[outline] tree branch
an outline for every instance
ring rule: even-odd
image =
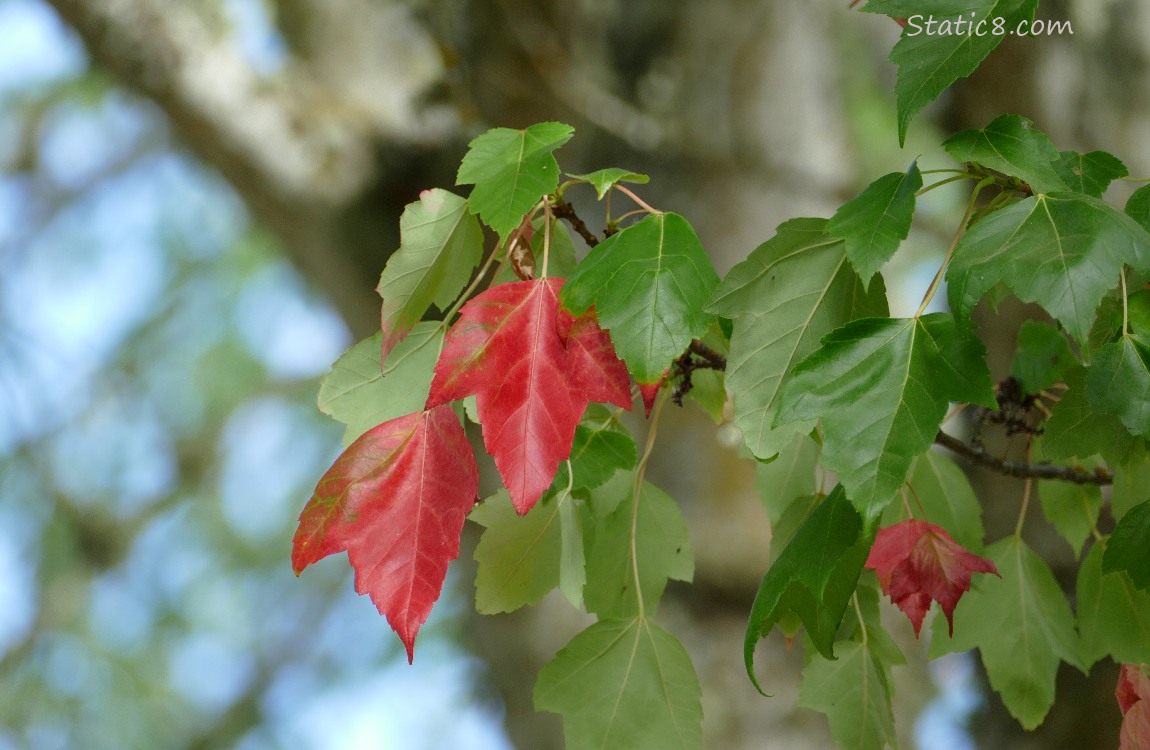
[[[1010,477],[1068,481],[1074,483],[1104,486],[1112,484],[1114,479],[1113,474],[1101,468],[1089,471],[1080,467],[1062,466],[1047,464],[1030,464],[1010,461],[988,454],[985,450],[968,444],[939,430],[934,442],[978,464]]]

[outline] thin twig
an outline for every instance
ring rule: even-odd
[[[556,195],[552,209],[554,216],[566,220],[570,225],[579,235],[589,247],[594,247],[601,241],[590,230],[580,217],[576,213],[572,205]]]
[[[976,463],[1008,476],[1025,479],[1043,479],[1067,481],[1079,484],[1096,485],[1103,486],[1112,484],[1114,480],[1113,474],[1101,468],[1091,471],[1078,467],[1043,464],[1034,464],[1011,461],[993,456],[981,448],[970,445],[941,431],[936,434],[934,442]]]

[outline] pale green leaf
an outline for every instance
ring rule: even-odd
[[[916,511],[916,517],[924,513],[924,519],[945,529],[957,543],[973,553],[982,554],[984,530],[981,518],[981,507],[965,472],[950,459],[936,451],[928,451],[914,460],[907,481],[910,506]],[[894,503],[889,507],[882,526],[887,526],[908,517],[903,503]]]
[[[1078,625],[1082,646],[1083,666],[1087,668],[1109,654],[1116,663],[1150,663],[1150,593],[1136,590],[1126,572],[1102,574],[1103,547],[1095,544],[1084,560],[1078,573],[1077,590]]]
[[[1046,480],[1038,482],[1038,493],[1045,517],[1071,546],[1076,557],[1080,555],[1086,541],[1096,527],[1102,502],[1101,488],[1096,485],[1087,485],[1062,481]],[[1101,465],[1095,459],[1080,459],[1077,464],[1090,470]]]
[[[458,172],[457,184],[474,184],[469,200],[472,208],[488,226],[505,238],[522,222],[524,216],[545,195],[553,192],[558,185],[559,167],[552,153],[569,140],[574,129],[562,123],[548,122],[533,125],[524,130],[501,128],[492,129],[472,140]]]
[[[1116,520],[1120,520],[1131,508],[1150,498],[1150,457],[1144,448],[1131,451],[1125,461],[1113,467],[1114,479],[1111,492],[1111,513]]]
[[[956,325],[950,315],[939,313],[911,319],[870,318],[854,321],[824,337],[822,347],[796,367],[784,389],[777,422],[821,418],[824,432],[822,466],[837,473],[852,502],[868,520],[879,515],[903,484],[914,459],[930,448],[951,401],[995,405],[983,345],[970,332]]]
[[[703,306],[718,283],[718,277],[694,231],[683,217],[669,213],[649,216],[597,245],[580,264],[561,290],[562,303],[573,312],[580,313],[594,304],[600,326],[608,330],[616,350],[638,382],[645,384],[657,383],[676,358],[684,352],[692,339],[703,336],[715,317],[703,312]]]
[[[366,431],[395,417],[420,411],[427,399],[443,335],[441,324],[434,322],[421,322],[393,349],[383,367],[380,362],[381,332],[358,343],[335,362],[332,370],[322,381],[318,397],[318,406],[321,411],[347,426],[343,438],[345,447]]]
[[[654,613],[668,579],[690,581],[694,571],[694,560],[685,522],[675,500],[654,485],[644,482],[638,497],[629,492],[611,514],[595,523],[587,563],[587,583],[584,594],[587,609],[603,618],[628,617],[643,611]],[[636,591],[635,571],[637,565],[642,606]]]
[[[506,490],[501,489],[498,493],[476,506],[469,515],[470,519],[486,527],[474,552],[478,567],[476,577],[476,610],[483,615],[513,611],[525,605],[534,605],[560,583],[560,558],[561,552],[560,505],[574,503],[569,496],[548,496],[523,517],[518,515]]]
[[[579,634],[541,670],[534,691],[535,709],[562,714],[567,750],[700,750],[702,746],[701,688],[688,654],[676,638],[646,618],[599,621]]]
[[[479,223],[470,211],[466,200],[440,188],[422,192],[419,201],[407,205],[400,219],[401,246],[388,260],[376,289],[382,300],[383,358],[387,357],[391,350],[420,319],[433,303],[444,312],[462,291],[483,253],[483,236]]]
[[[561,544],[559,567],[559,589],[575,608],[581,607],[586,578],[586,567],[583,526],[582,517],[573,498],[561,494],[558,504],[560,516]]]
[[[798,435],[778,455],[776,459],[768,463],[759,463],[756,468],[756,488],[772,524],[777,525],[785,512],[799,497],[813,495],[816,490],[816,472],[819,447],[807,435]]]
[[[775,236],[755,249],[749,257],[731,270],[715,292],[706,309],[735,321],[725,381],[733,399],[736,425],[742,430],[747,446],[756,457],[768,458],[792,442],[796,435],[808,433],[814,426],[813,420],[774,426],[780,394],[794,365],[818,348],[822,336],[856,318],[887,315],[886,293],[880,276],[867,291],[847,260],[843,243],[827,236],[825,219],[798,218],[781,224]]]
[[[1056,672],[1061,661],[1081,669],[1078,638],[1069,603],[1046,563],[1018,538],[1010,537],[988,546],[986,555],[995,563],[1001,577],[983,575],[980,587],[967,592],[959,602],[954,613],[954,637],[948,637],[945,618],[935,618],[930,651],[931,657],[978,648],[992,687],[999,694],[1010,713],[1029,731],[1041,724],[1054,700]]]
[[[1086,368],[1074,365],[1065,373],[1065,381],[1068,387],[1059,400],[1051,409],[1052,415],[1045,423],[1042,445],[1042,451],[1045,457],[1052,460],[1064,460],[1080,455],[1101,455],[1108,464],[1113,466],[1122,462],[1130,450],[1133,439],[1120,420],[1115,416],[1098,413],[1090,407],[1087,399]]]

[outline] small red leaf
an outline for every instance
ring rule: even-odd
[[[590,312],[576,319],[559,309],[558,292],[564,280],[546,278],[498,285],[470,300],[461,310],[460,318],[448,333],[436,369],[427,403],[428,408],[475,394],[486,448],[492,457],[519,513],[526,513],[550,485],[559,463],[569,456],[576,427],[590,400],[603,400],[629,407],[622,394],[627,390],[627,372],[615,355],[606,334],[599,329]]]
[[[449,562],[458,555],[460,534],[467,514],[477,501],[478,473],[471,448],[455,413],[446,406],[393,419],[372,429],[353,442],[322,477],[301,515],[293,541],[292,564],[297,575],[311,564],[328,555],[346,550],[355,574],[356,592],[368,595],[405,644],[411,662],[416,635],[440,595]]]
[[[1150,750],[1150,677],[1147,673],[1147,665],[1123,664],[1115,693],[1124,717],[1120,732],[1120,750]]]
[[[932,600],[939,602],[953,633],[953,612],[961,596],[970,589],[972,572],[998,573],[993,562],[970,552],[959,545],[941,527],[922,521],[910,519],[879,531],[865,566],[876,570],[883,590],[912,622],[918,637],[923,620]]]

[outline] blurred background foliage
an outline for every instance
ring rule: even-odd
[[[722,273],[792,215],[826,215],[882,172],[945,161],[936,147],[942,136],[1010,111],[1032,117],[1062,148],[1106,148],[1126,160],[1132,175],[1150,174],[1150,6],[1141,0],[1044,1],[1040,15],[1073,21],[1074,36],[1011,41],[914,124],[906,150],[897,149],[888,52],[899,30],[886,19],[846,11],[845,2],[619,0],[0,0],[0,748],[559,748],[558,718],[530,711],[534,673],[580,625],[558,600],[506,618],[473,614],[466,548],[411,667],[371,603],[355,596],[344,560],[328,560],[295,580],[288,561],[293,524],[315,481],[338,451],[340,428],[316,412],[316,381],[344,348],[379,325],[375,280],[398,239],[398,213],[427,186],[449,186],[468,139],[490,126],[562,119],[579,130],[559,161],[571,173],[614,164],[653,175],[645,199],[690,217]],[[801,652],[770,641],[759,658],[778,697],[764,702],[744,678],[739,651],[747,608],[766,564],[770,532],[730,427],[715,429],[702,414],[680,413],[661,445],[651,476],[685,506],[699,563],[696,585],[676,590],[662,617],[686,641],[704,685],[707,747],[827,747],[823,718],[794,707]],[[1098,716],[1116,714],[1106,676],[1066,685],[1047,731],[1020,740],[990,698],[977,732],[984,747],[1110,747],[1113,734],[1098,731]],[[939,193],[891,275],[893,292],[917,300],[945,247],[964,196]],[[949,688],[928,712],[951,716],[918,730],[921,747],[969,747],[972,740],[947,728],[979,701],[961,660],[932,678]],[[932,682],[919,646],[911,642],[912,666],[901,672],[899,713],[909,745]],[[1017,486],[980,479],[989,519],[1017,511]],[[1003,351],[1014,342],[1010,306],[985,332]],[[595,208],[585,200],[578,207],[594,227]]]

